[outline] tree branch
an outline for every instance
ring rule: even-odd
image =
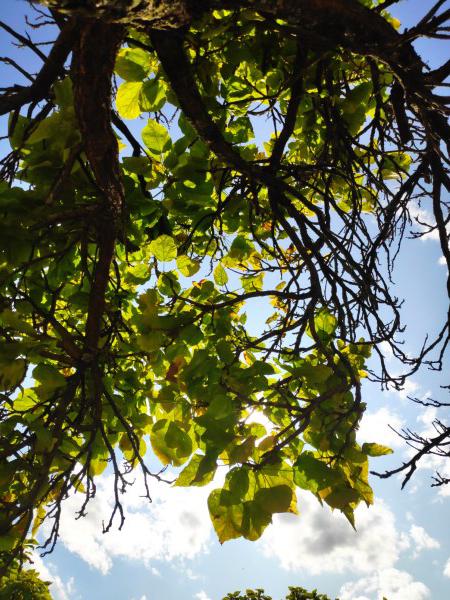
[[[3,95],[0,99],[0,115],[2,115],[19,109],[28,103],[41,101],[49,95],[51,87],[58,77],[62,76],[64,72],[64,64],[68,56],[72,49],[77,36],[77,24],[74,19],[70,19],[65,24],[53,46],[41,70],[34,81],[30,86],[23,88],[16,92]]]
[[[85,344],[86,351],[96,354],[100,334],[110,270],[117,236],[121,228],[124,197],[118,158],[118,144],[111,125],[111,81],[116,54],[126,30],[121,26],[108,24],[93,20],[79,20],[79,26],[81,30],[74,51],[73,63],[75,108],[85,151],[97,184],[103,195],[104,208],[96,225],[98,238],[99,252],[93,275],[93,282],[89,297]]]

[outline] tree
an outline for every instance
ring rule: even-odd
[[[2,587],[0,591],[0,600],[51,600],[51,596],[49,592],[48,583],[41,580],[38,574],[35,570],[25,570],[17,572],[14,576],[2,579]]]
[[[263,592],[265,591],[261,589],[252,590],[248,589],[245,593],[245,595],[241,595],[239,591],[233,593],[229,593],[223,600],[273,600]]]
[[[374,352],[381,366],[371,377],[398,387],[423,363],[440,370],[449,341],[449,316],[435,340],[427,340],[418,357],[406,356],[399,341],[401,302],[391,294],[390,279],[396,253],[415,203],[431,201],[435,222],[423,227],[438,233],[445,261],[450,264],[448,237],[449,205],[441,191],[449,190],[447,98],[438,93],[450,70],[450,63],[430,72],[412,44],[422,36],[447,38],[449,13],[438,1],[415,27],[401,34],[387,10],[395,1],[313,0],[292,2],[259,0],[115,0],[45,0],[48,12],[35,8],[57,32],[49,53],[2,22],[0,27],[42,59],[42,68],[29,85],[7,87],[0,99],[0,114],[9,114],[8,134],[11,150],[1,161],[0,369],[1,409],[0,530],[5,561],[20,553],[23,542],[46,518],[52,523],[45,547],[51,550],[56,542],[63,499],[79,492],[81,517],[95,492],[95,479],[109,466],[114,476],[115,507],[104,529],[123,522],[121,497],[139,466],[150,499],[150,478],[163,479],[166,466],[183,467],[174,485],[195,486],[210,483],[220,465],[228,469],[223,487],[212,491],[207,504],[220,542],[234,537],[258,538],[277,512],[296,512],[296,488],[307,489],[354,524],[353,512],[359,502],[372,503],[368,459],[391,451],[371,440],[360,446],[355,435],[365,408],[360,389],[367,358]],[[388,371],[381,348],[385,341],[406,367],[406,374],[394,377]],[[447,451],[449,428],[441,421],[442,431],[417,452]],[[263,322],[258,333],[246,329],[246,312],[257,306]],[[251,140],[268,118],[271,132],[261,148]],[[163,470],[152,473],[144,460],[147,451],[159,457]],[[139,134],[126,122],[142,115],[147,121]],[[409,478],[415,463],[402,466]]]
[[[13,557],[7,565],[3,564],[2,575],[0,575],[0,600],[52,600],[49,588],[52,582],[42,581],[37,570],[31,568],[23,569],[23,563],[33,564],[32,553],[37,543],[26,542],[21,549],[21,561]]]
[[[20,564],[16,560],[10,565],[5,575],[0,578],[0,600],[53,600],[49,591],[50,582],[46,582],[41,579],[38,572],[34,569],[22,569]]]
[[[317,589],[310,592],[303,588],[290,586],[288,595],[287,595],[285,600],[331,600],[325,595],[317,593]],[[241,595],[240,592],[229,593],[223,600],[272,600],[272,598],[266,595],[263,590],[259,589],[255,590],[246,590],[245,595]]]

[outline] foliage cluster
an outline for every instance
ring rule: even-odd
[[[42,580],[36,570],[30,569],[25,570],[9,569],[8,574],[0,579],[0,600],[53,600],[49,591],[49,583]]]
[[[121,497],[140,466],[148,498],[150,478],[163,479],[166,467],[178,468],[175,486],[202,486],[211,482],[219,468],[225,473],[224,484],[209,495],[209,511],[220,542],[241,536],[257,540],[277,512],[296,512],[296,489],[306,489],[332,508],[342,511],[353,526],[356,505],[374,501],[369,479],[369,458],[391,452],[372,441],[359,445],[355,436],[365,408],[360,391],[372,350],[381,359],[381,381],[400,387],[405,378],[389,375],[380,347],[385,341],[412,372],[436,350],[433,368],[441,367],[448,340],[449,321],[415,360],[405,354],[396,337],[401,330],[400,301],[390,293],[391,243],[403,235],[413,202],[428,199],[431,180],[435,224],[448,263],[447,204],[440,196],[441,188],[450,188],[444,142],[449,140],[445,101],[433,91],[449,69],[429,73],[410,42],[421,35],[445,35],[445,21],[437,3],[416,29],[400,35],[397,24],[381,6],[353,0],[344,3],[300,2],[289,10],[284,2],[160,2],[157,15],[152,2],[102,4],[102,13],[83,14],[76,2],[51,1],[49,15],[59,33],[47,58],[29,38],[19,40],[44,59],[42,70],[28,87],[8,89],[0,100],[0,112],[9,114],[9,154],[1,161],[0,288],[0,457],[0,549],[7,558],[19,552],[31,528],[33,537],[44,519],[52,520],[47,546],[56,543],[63,499],[74,492],[80,494],[80,516],[95,493],[95,479],[109,467],[114,476],[115,507],[104,529],[123,519]],[[163,469],[153,473],[145,460],[149,453],[158,458]],[[439,451],[449,432],[443,428],[430,447]],[[258,140],[263,121],[272,129],[261,144]],[[247,315],[257,313],[261,326],[256,331]],[[403,467],[411,474],[418,458]],[[139,133],[130,121],[141,117]]]
[[[304,588],[290,586],[288,595],[286,596],[285,600],[331,600],[328,596],[318,593],[316,589],[310,592]],[[272,598],[264,593],[264,590],[260,589],[253,590],[247,589],[244,596],[239,592],[230,593],[222,600],[272,600]]]

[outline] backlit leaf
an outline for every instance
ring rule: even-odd
[[[225,269],[224,270],[223,266],[219,263],[215,269],[214,272],[214,280],[218,286],[225,286],[228,281],[228,276]]]
[[[186,277],[190,277],[196,274],[200,268],[200,264],[198,261],[190,259],[187,255],[182,255],[178,256],[176,262],[178,270]]]
[[[0,391],[7,391],[16,388],[24,379],[26,372],[27,364],[24,359],[20,358],[7,363],[0,362]]]
[[[160,157],[162,153],[168,151],[171,143],[171,139],[167,130],[164,126],[154,120],[149,119],[147,124],[142,131],[142,138],[146,146],[151,154],[157,157]]]
[[[134,119],[138,117],[141,112],[139,104],[139,100],[142,86],[142,83],[138,81],[132,81],[121,84],[117,92],[116,101],[117,110],[120,116],[125,119]]]
[[[151,252],[159,261],[164,262],[168,262],[174,260],[177,256],[177,247],[173,238],[170,236],[164,234],[151,242],[150,247]]]
[[[370,456],[375,457],[390,454],[394,451],[390,448],[376,443],[364,443],[362,446],[362,452]]]
[[[147,74],[150,68],[151,58],[148,52],[140,48],[121,48],[116,59],[115,68],[116,73],[123,79],[128,82],[141,82]]]

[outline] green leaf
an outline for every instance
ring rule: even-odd
[[[0,391],[6,391],[14,389],[22,382],[25,377],[27,366],[27,362],[23,359],[20,358],[7,363],[0,362]]]
[[[369,98],[373,88],[372,82],[363,82],[350,90],[346,97],[345,101],[346,107],[350,110],[356,110],[361,104],[365,104]]]
[[[116,98],[116,104],[117,110],[120,116],[125,119],[136,119],[141,113],[139,102],[140,95],[142,87],[142,82],[129,81],[121,84],[118,90]]]
[[[53,87],[53,91],[55,96],[55,100],[58,106],[63,110],[68,110],[73,109],[73,87],[71,77],[67,77],[62,80],[55,83]]]
[[[162,347],[165,337],[163,332],[159,331],[151,331],[150,333],[144,334],[137,336],[136,341],[137,344],[140,349],[146,352],[154,352],[158,350]]]
[[[165,262],[169,262],[173,260],[177,257],[177,247],[173,238],[165,234],[163,234],[151,242],[150,247],[150,251],[152,255],[156,257],[158,261]]]
[[[102,474],[108,465],[107,459],[103,458],[98,458],[100,459],[95,459],[91,460],[89,467],[89,474],[92,476],[97,476]]]
[[[166,101],[166,94],[164,86],[160,79],[154,78],[144,82],[141,93],[140,100],[140,107],[143,112],[155,112],[160,110]]]
[[[321,364],[315,365],[310,362],[305,360],[301,364],[297,366],[291,371],[292,375],[304,378],[306,381],[307,385],[313,385],[325,382],[333,373],[332,368]]]
[[[235,353],[232,346],[230,342],[222,339],[217,343],[216,347],[218,355],[223,362],[229,363],[233,362],[235,358]]]
[[[142,131],[142,138],[146,146],[151,154],[159,158],[162,154],[170,149],[171,141],[168,131],[164,126],[154,120],[149,119],[147,124]]]
[[[146,76],[150,68],[151,60],[150,54],[140,48],[124,48],[119,51],[116,59],[115,68],[115,72],[123,79],[128,82],[141,82]]]
[[[181,289],[178,279],[176,271],[172,271],[165,273],[161,273],[158,279],[158,290],[164,295],[172,298],[174,294],[178,294]]]
[[[236,538],[241,537],[242,533],[238,526],[242,520],[244,512],[244,508],[241,503],[235,504],[225,502],[226,495],[222,489],[217,489],[212,491],[208,498],[208,508],[212,522],[220,543]]]
[[[24,390],[21,394],[20,393],[14,401],[14,410],[19,411],[26,411],[35,406],[38,401],[34,394],[31,390]]]
[[[229,472],[226,477],[226,489],[230,490],[231,496],[224,496],[229,501],[235,503],[246,498],[250,485],[250,475],[251,475],[247,466],[240,467],[236,467]]]
[[[3,534],[0,538],[0,551],[5,552],[9,552],[15,547],[18,542],[20,538],[19,535],[15,535],[12,533],[10,534]]]
[[[22,333],[33,334],[34,330],[31,324],[25,322],[18,312],[7,309],[0,313],[0,322],[7,327],[11,327]],[[3,350],[7,347],[5,346]]]
[[[39,425],[35,429],[36,440],[34,449],[38,453],[45,453],[51,451],[53,447],[56,440],[52,435],[51,431]]]
[[[156,455],[164,465],[171,464],[175,466],[179,466],[186,462],[193,450],[192,440],[182,427],[175,422],[167,419],[161,419],[154,424],[152,428],[150,439],[152,447]]]
[[[63,386],[66,382],[65,378],[56,368],[51,365],[47,363],[41,363],[34,368],[33,373],[33,378],[43,384],[48,385],[52,387],[58,387]]]
[[[200,264],[198,260],[193,260],[186,255],[182,255],[177,257],[176,262],[178,270],[186,277],[190,277],[194,275],[198,272],[200,268]]]
[[[341,473],[333,470],[320,460],[315,457],[312,452],[307,451],[302,453],[298,458],[294,464],[294,482],[300,487],[304,489],[309,490],[314,493],[318,493],[319,491],[335,485],[343,481],[343,477]]]
[[[241,281],[243,289],[247,292],[261,291],[263,288],[264,273],[258,273],[260,274],[249,276],[245,276],[241,277]]]
[[[357,503],[360,499],[360,495],[357,490],[347,487],[340,487],[333,490],[328,494],[322,498],[331,508],[338,509],[342,511],[346,511],[344,510],[352,507],[350,506]]]
[[[28,118],[21,115],[17,115],[13,112],[11,112],[8,118],[8,124],[9,140],[12,148],[15,149],[19,148],[22,144],[25,136],[28,131],[30,124],[31,120]]]
[[[214,275],[214,280],[217,285],[222,286],[226,285],[228,281],[228,276],[226,271],[220,263],[219,263],[214,270],[213,277]]]
[[[228,450],[229,464],[243,463],[247,461],[253,453],[255,446],[255,436],[249,436],[243,443],[234,445]]]
[[[64,122],[61,117],[61,113],[53,113],[52,115],[45,119],[40,122],[38,126],[34,130],[27,140],[27,144],[37,144],[47,139],[51,139],[61,133],[61,128],[64,127]]]
[[[244,513],[241,526],[240,527],[242,534],[242,536],[251,541],[255,541],[259,539],[268,525],[272,522],[272,513],[264,509],[260,503],[255,500],[244,503]]]
[[[207,415],[215,418],[213,419],[221,419],[228,416],[232,415],[235,408],[232,400],[230,396],[220,395],[216,395],[211,401],[208,408]],[[211,368],[210,363],[207,368]]]
[[[151,159],[146,156],[139,156],[133,157],[124,157],[122,162],[124,167],[127,171],[148,177],[150,177],[152,170],[152,166]]]
[[[254,248],[245,238],[241,236],[237,236],[233,241],[229,253],[229,258],[239,261],[249,258],[254,250]]]
[[[194,455],[188,465],[183,470],[178,477],[174,486],[186,487],[191,486],[203,486],[209,483],[214,477],[217,467],[216,459],[211,456]]]
[[[213,491],[208,500],[208,504],[212,521],[220,542],[242,536],[250,540],[258,539],[272,519],[272,514],[280,512],[295,512],[296,500],[294,490],[286,479],[278,475],[278,469],[266,468],[256,473],[247,467],[243,466],[232,469],[226,477],[224,487]]]
[[[376,457],[390,454],[394,453],[392,449],[386,446],[375,443],[364,443],[362,446],[362,452],[367,455],[372,457]]]
[[[316,315],[314,319],[314,327],[317,335],[320,340],[326,343],[332,338],[336,330],[337,326],[337,320],[327,309],[323,308]],[[314,335],[308,326],[307,331],[308,335],[314,339]]]
[[[255,501],[260,504],[263,509],[271,514],[278,513],[287,512],[291,505],[293,494],[293,490],[287,485],[277,485],[273,487],[258,489],[255,495]]]

